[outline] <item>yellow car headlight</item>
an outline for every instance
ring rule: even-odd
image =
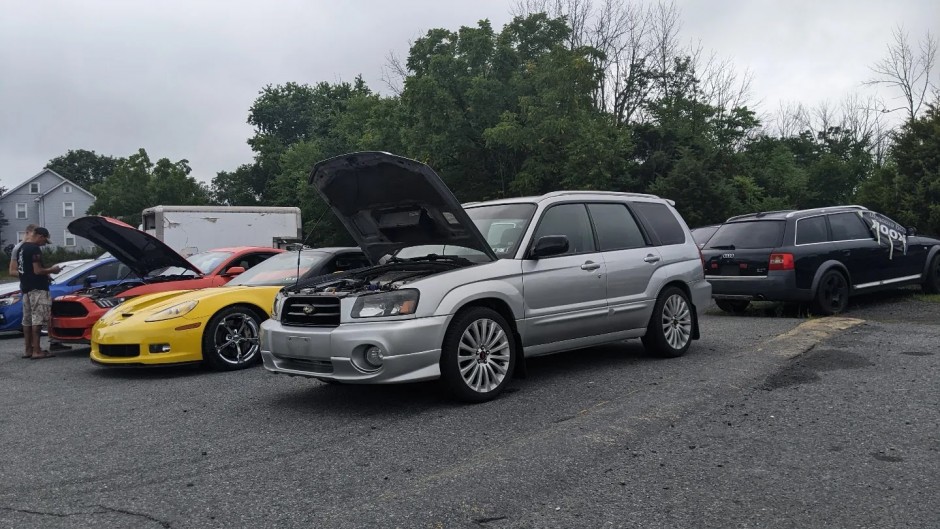
[[[197,306],[198,302],[194,300],[176,304],[161,310],[146,318],[145,322],[153,322],[171,319],[183,316],[189,313]]]

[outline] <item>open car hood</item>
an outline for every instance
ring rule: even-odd
[[[69,232],[89,240],[109,253],[141,277],[145,276],[154,271],[171,266],[181,267],[202,275],[201,271],[164,243],[156,238],[116,219],[100,216],[86,216],[71,222],[68,227]]]
[[[348,154],[321,161],[314,166],[309,180],[345,226],[373,264],[378,263],[381,258],[403,248],[421,245],[453,245],[477,250],[493,260],[498,259],[489,245],[449,189],[432,169],[423,163],[383,152],[362,152]]]

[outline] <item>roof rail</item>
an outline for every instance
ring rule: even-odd
[[[789,218],[797,214],[803,213],[816,212],[824,212],[828,210],[836,210],[851,209],[867,211],[868,208],[858,205],[842,205],[838,206],[832,206],[799,210],[790,213],[785,217]]]
[[[555,191],[544,194],[541,198],[548,198],[558,196],[585,194],[599,194],[619,196],[644,198],[661,199],[661,197],[650,194],[625,192],[605,191],[577,190],[570,191]]]
[[[772,211],[765,211],[734,216],[727,219],[726,222],[750,217],[754,217],[759,218],[771,214],[792,212],[794,210],[774,210]]]

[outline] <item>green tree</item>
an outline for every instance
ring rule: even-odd
[[[113,172],[120,160],[110,156],[99,155],[92,151],[82,149],[70,150],[65,154],[51,159],[45,166],[85,189],[90,191],[94,186],[100,183]]]
[[[190,205],[208,204],[209,200],[208,189],[189,175],[190,171],[187,160],[172,162],[165,158],[158,160],[156,164],[152,163],[145,149],[139,149],[137,153],[119,161],[113,173],[102,182],[94,186],[92,191],[96,196],[96,200],[89,209],[89,213],[112,216],[135,226],[139,224],[142,210],[159,204]]]

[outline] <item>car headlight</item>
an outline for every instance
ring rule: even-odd
[[[194,300],[173,305],[165,309],[160,310],[151,316],[145,319],[146,322],[153,322],[166,320],[184,316],[193,310],[199,302]]]
[[[280,312],[284,302],[287,296],[282,292],[284,291],[279,291],[276,295],[273,304],[271,312],[271,319],[278,321],[280,320]]]
[[[359,296],[354,304],[351,316],[355,318],[365,318],[397,316],[415,314],[419,296],[418,290],[412,289],[404,289],[393,291]]]
[[[95,300],[96,305],[102,308],[106,308],[111,309],[131,298],[127,297],[109,297]]]
[[[20,301],[21,297],[21,291],[15,291],[3,297],[0,297],[0,306],[9,306],[14,304]]]

